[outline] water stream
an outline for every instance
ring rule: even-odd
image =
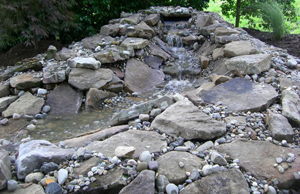
[[[166,34],[162,38],[168,45],[174,59],[167,62],[164,66],[171,67],[175,70],[175,73],[168,77],[164,83],[160,85],[152,91],[140,94],[138,97],[126,96],[115,97],[104,102],[99,110],[91,112],[83,111],[77,115],[56,117],[50,116],[43,120],[38,120],[36,131],[28,132],[30,136],[35,139],[45,139],[56,142],[73,137],[83,133],[99,129],[103,129],[109,126],[108,122],[114,113],[131,106],[148,100],[156,98],[159,96],[167,94],[169,95],[183,92],[194,89],[194,85],[196,82],[196,78],[199,77],[200,70],[198,58],[194,56],[193,50],[185,46],[182,41],[182,35],[188,35],[189,33],[186,29],[187,25],[187,21],[177,21],[173,22],[165,22],[165,30]]]

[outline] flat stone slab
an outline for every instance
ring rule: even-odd
[[[165,175],[170,183],[179,184],[183,183],[188,177],[187,178],[186,172],[190,172],[190,173],[195,169],[199,170],[202,169],[202,165],[203,159],[200,158],[194,155],[187,152],[176,151],[172,151],[160,156],[157,160],[159,167],[157,173],[160,175]],[[179,163],[183,163],[185,167],[180,167]]]
[[[101,63],[99,61],[92,57],[76,57],[72,59],[69,59],[68,61],[68,65],[72,68],[83,68],[92,69],[96,70],[94,69],[99,69],[101,65]]]
[[[34,96],[29,92],[27,92],[24,94],[18,99],[11,104],[9,106],[6,110],[2,112],[2,116],[5,117],[9,117],[13,115],[15,113],[17,113],[21,115],[26,115],[24,114],[32,115],[36,114],[40,112],[42,107],[44,104],[44,99]]]
[[[41,84],[42,83],[41,78],[36,78],[34,74],[24,74],[26,73],[19,75],[10,79],[10,83],[11,87],[18,88],[16,89],[23,90],[35,87],[39,87]]]
[[[2,112],[6,108],[18,98],[17,96],[7,96],[9,97],[4,97],[0,98],[0,112]]]
[[[73,68],[70,73],[68,83],[74,87],[79,89],[82,90],[87,90],[91,88],[95,88],[99,89],[112,80],[113,74],[113,72],[109,69],[102,68],[95,70],[79,68]]]
[[[233,42],[226,44],[224,48],[224,55],[227,57],[234,57],[243,55],[256,54],[257,52],[257,50],[252,46],[250,41],[233,41]]]
[[[141,49],[146,47],[149,43],[150,42],[146,39],[140,38],[129,37],[131,38],[127,38],[122,42],[121,46],[132,47],[135,49]]]
[[[82,92],[77,91],[72,88],[68,83],[63,83],[56,88],[47,95],[47,99],[45,104],[50,106],[51,110],[50,109],[50,114],[56,115],[63,114],[76,114],[79,112],[82,102],[83,95]]]
[[[219,145],[214,148],[221,153],[225,153],[235,159],[239,159],[240,163],[239,164],[240,167],[247,172],[250,172],[252,175],[261,180],[270,179],[276,178],[279,182],[278,186],[280,189],[284,189],[299,188],[300,180],[296,180],[293,174],[294,172],[298,172],[300,168],[300,158],[298,154],[300,151],[300,149],[298,148],[293,149],[285,147],[277,146],[272,143],[265,141],[251,141],[243,139],[238,139],[230,143]],[[276,158],[281,157],[287,157],[289,153],[293,153],[297,159],[292,163],[292,167],[287,169],[284,173],[280,173],[277,168],[273,166],[276,162]]]
[[[134,158],[138,158],[143,151],[149,151],[150,153],[163,151],[161,150],[167,146],[167,145],[166,141],[162,140],[162,136],[155,132],[151,131],[130,130],[125,132],[119,133],[103,141],[95,141],[86,146],[85,149],[91,151],[101,152],[104,156],[109,157],[113,157],[115,153],[115,149],[119,146],[132,146],[136,149],[135,152],[132,157]]]
[[[125,74],[125,86],[129,91],[134,92],[142,92],[147,91],[153,89],[157,85],[163,82],[165,77],[164,73],[160,70],[151,69],[149,66],[144,63],[134,59],[128,59]]]
[[[276,99],[279,96],[275,89],[271,86],[267,84],[263,85],[259,84],[255,84],[248,80],[241,78],[235,78],[224,83],[219,85],[208,91],[201,93],[200,96],[205,103],[211,103],[215,104],[218,102],[222,102],[223,106],[227,106],[228,110],[239,112],[245,112],[249,111],[254,112],[258,112],[263,110],[270,106]]]
[[[248,184],[242,173],[238,170],[233,168],[228,170],[219,171],[215,173],[205,177],[190,184],[181,191],[180,194],[190,194],[195,193],[199,194],[216,193],[245,194],[249,194],[249,189]]]
[[[282,92],[282,99],[281,97],[282,105],[282,115],[285,116],[289,120],[292,125],[296,126],[300,126],[300,101],[299,97],[297,93],[289,89],[287,89]]]
[[[246,55],[238,56],[228,59],[225,61],[225,65],[229,71],[230,70],[236,71],[238,72],[245,75],[248,74],[259,74],[262,72],[269,70],[271,66],[271,55],[267,54],[255,54],[251,55]]]
[[[180,136],[188,140],[195,139],[210,140],[221,136],[226,133],[226,128],[225,123],[216,120],[207,115],[197,108],[192,102],[187,99],[184,99],[172,105],[154,119],[151,125],[152,128],[157,129],[164,133],[174,136]]]

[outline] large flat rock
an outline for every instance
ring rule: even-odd
[[[73,68],[70,73],[68,83],[74,87],[79,89],[82,90],[87,90],[91,88],[95,88],[99,89],[112,80],[113,74],[113,72],[109,69],[102,68],[95,70],[79,68]]]
[[[142,92],[147,91],[152,89],[157,85],[163,82],[165,77],[164,73],[160,70],[151,69],[149,66],[144,63],[134,59],[128,59],[125,74],[125,86],[129,91],[134,92]]]
[[[224,48],[224,55],[227,57],[234,57],[243,55],[256,54],[257,52],[257,50],[252,46],[250,41],[233,41],[233,42],[226,44]]]
[[[127,30],[127,36],[132,37],[136,37],[150,39],[155,36],[155,31],[144,22],[142,20],[139,24],[135,25],[133,29],[131,29]]]
[[[42,107],[44,104],[44,99],[34,96],[29,92],[27,92],[24,94],[18,99],[11,104],[9,106],[6,110],[2,112],[2,116],[5,117],[9,117],[13,115],[15,113],[17,113],[21,115],[26,115],[24,114],[32,115],[36,114],[40,112]]]
[[[251,55],[247,55],[237,56],[229,59],[225,61],[225,64],[228,70],[231,70],[236,71],[242,74],[259,74],[262,72],[269,70],[271,66],[271,55],[267,54],[255,54]]]
[[[48,105],[51,107],[50,114],[76,114],[79,112],[82,102],[83,95],[82,92],[77,91],[72,88],[68,83],[64,83],[60,85],[47,95],[46,105]]]
[[[184,188],[185,189],[179,193],[182,194],[190,194],[195,193],[200,194],[217,193],[240,194],[249,194],[249,191],[248,184],[242,173],[238,170],[233,168],[228,170],[219,171],[215,173],[196,181]]]
[[[16,159],[17,173],[18,179],[23,179],[30,173],[34,171],[34,169],[38,169],[42,166],[43,162],[53,162],[58,164],[59,163],[67,160],[70,159],[73,154],[74,154],[75,150],[71,149],[63,149],[56,146],[48,141],[44,140],[32,140],[32,141],[25,143],[21,144],[19,148],[19,152],[17,160]]]
[[[0,113],[4,110],[19,97],[15,96],[7,96],[9,97],[4,97],[0,98]]]
[[[10,83],[11,87],[12,87],[16,88],[20,90],[24,90],[35,87],[39,87],[41,84],[42,83],[41,78],[39,78],[35,77],[35,74],[24,74],[26,73],[19,75],[10,79]]]
[[[186,172],[190,172],[191,174],[194,169],[198,170],[202,169],[202,164],[203,160],[200,158],[194,155],[187,152],[173,151],[171,151],[161,156],[157,159],[158,165],[159,163],[159,168],[157,172],[160,175],[165,175],[168,179],[169,182],[176,184],[180,184],[184,182],[188,177],[187,178]],[[185,167],[180,167],[179,163],[183,163]]]
[[[218,102],[222,102],[223,106],[227,106],[228,110],[239,112],[245,112],[249,111],[256,112],[261,111],[265,109],[271,105],[276,99],[278,95],[276,91],[272,86],[265,84],[266,85],[259,84],[255,84],[248,80],[241,78],[235,78],[224,83],[219,85],[208,91],[201,93],[200,96],[205,103],[212,103],[214,104]]]
[[[144,151],[156,152],[160,152],[161,150],[167,146],[167,145],[166,141],[162,140],[161,141],[162,137],[158,133],[151,131],[130,130],[125,132],[119,133],[103,141],[95,141],[85,147],[86,150],[100,152],[105,156],[109,157],[113,157],[115,153],[115,149],[119,146],[132,146],[136,149],[133,155],[133,158],[138,158],[140,154]]]
[[[270,179],[276,178],[279,182],[278,187],[282,189],[299,188],[300,180],[295,180],[293,173],[299,171],[300,167],[300,159],[298,155],[300,149],[298,148],[293,149],[285,147],[277,146],[269,142],[265,141],[251,141],[243,139],[238,139],[231,142],[233,143],[223,144],[215,147],[219,152],[228,154],[235,159],[239,159],[240,163],[239,164],[241,168],[247,172],[249,172],[254,176],[259,179]],[[289,153],[293,153],[297,159],[292,163],[292,167],[288,169],[282,174],[273,166],[276,162],[276,157],[287,157]]]
[[[150,42],[146,39],[140,38],[129,37],[131,38],[127,38],[122,42],[121,46],[129,47],[133,47],[135,49],[142,49],[146,47],[149,43]]]
[[[186,139],[197,139],[208,140],[216,138],[221,136],[226,133],[226,128],[224,123],[213,119],[209,116],[204,113],[200,110],[191,102],[187,98],[172,105],[154,119],[151,125],[152,128],[157,129],[164,133],[174,136],[180,136]]]

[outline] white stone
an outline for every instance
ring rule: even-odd
[[[134,153],[135,152],[135,148],[132,146],[118,146],[115,150],[115,155],[118,157],[123,158],[127,158],[131,157]]]
[[[58,184],[63,185],[66,180],[68,177],[68,171],[65,169],[60,169],[58,172],[58,177],[57,175],[58,180]]]

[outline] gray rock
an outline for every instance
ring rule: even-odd
[[[159,68],[162,64],[163,63],[163,59],[162,59],[158,57],[150,56],[151,55],[147,56],[144,58],[144,61],[146,64],[154,69],[159,69]]]
[[[66,61],[70,58],[76,57],[77,54],[75,50],[70,49],[63,47],[61,51],[56,54],[58,55],[56,55],[59,60]]]
[[[8,106],[16,100],[19,98],[16,96],[10,96],[8,97],[1,97],[0,100],[0,112],[4,111]]]
[[[120,30],[120,24],[116,23],[118,24],[110,24],[102,26],[100,31],[100,35],[108,36],[112,36],[113,37],[117,36]]]
[[[100,64],[108,64],[117,62],[124,61],[135,55],[134,50],[132,47],[127,47],[115,46],[113,47],[105,48],[105,49],[98,52],[94,54],[94,57],[102,63]]]
[[[58,184],[63,185],[66,180],[68,177],[68,171],[65,169],[60,169],[58,172],[57,178],[58,180]]]
[[[168,179],[171,182],[175,184],[179,184],[184,182],[187,178],[186,172],[192,172],[194,168],[195,169],[201,169],[203,160],[198,157],[187,152],[173,151],[172,151],[160,156],[156,161],[158,162],[159,166],[159,168],[157,172],[159,175],[165,175]],[[184,167],[180,167],[179,164],[181,161],[184,165]]]
[[[91,151],[101,152],[104,156],[110,157],[114,157],[115,149],[119,146],[132,146],[136,148],[135,152],[132,157],[134,158],[138,158],[143,151],[147,151],[147,150],[152,153],[155,152],[159,152],[163,150],[167,145],[166,141],[161,140],[161,136],[158,133],[150,131],[143,131],[132,130],[124,132],[115,135],[103,141],[95,141],[86,146],[86,150]]]
[[[0,98],[8,96],[10,93],[10,89],[9,91],[10,87],[9,84],[6,84],[0,83]]]
[[[217,48],[213,51],[212,56],[212,57],[214,61],[220,58],[224,57],[224,48],[223,47],[221,48]]]
[[[19,99],[15,101],[11,104],[9,106],[6,110],[2,112],[2,116],[5,117],[9,117],[13,115],[15,113],[19,113],[17,114],[23,115],[27,114],[32,115],[36,114],[40,112],[42,107],[44,104],[44,100],[41,98],[36,97],[31,94],[30,92],[26,92],[26,93],[22,95]]]
[[[173,183],[169,183],[166,187],[166,193],[169,194],[178,194],[179,190],[178,192],[178,187],[174,184]]]
[[[248,74],[259,74],[262,72],[269,70],[271,66],[271,55],[267,54],[254,54],[252,55],[245,55],[234,57],[225,61],[225,65],[229,71],[230,70],[236,71],[238,72],[245,75]]]
[[[133,153],[134,155],[135,149],[135,148],[131,146],[118,146],[115,150],[115,154],[117,157],[124,158],[128,158],[132,157]]]
[[[28,174],[25,178],[25,183],[29,183],[32,182],[37,184],[38,183],[44,178],[44,174],[40,172],[35,172],[37,173],[32,173]]]
[[[96,89],[97,88],[90,88],[86,94],[85,109],[87,110],[98,109],[101,102],[102,102],[107,98],[112,96],[110,92],[105,91]]]
[[[141,162],[137,164],[136,170],[139,172],[141,172],[148,169],[148,165],[147,162]]]
[[[201,14],[197,14],[197,18],[195,23],[196,27],[200,29],[202,28],[213,24],[213,20],[215,20],[210,16]]]
[[[144,151],[140,154],[139,158],[139,161],[143,162],[147,162],[147,163],[151,161],[152,157],[150,152],[148,151]]]
[[[147,15],[143,20],[147,25],[151,26],[155,26],[160,20],[160,15],[158,14],[149,14],[151,15]]]
[[[201,139],[206,140],[213,139],[222,135],[226,132],[226,128],[224,123],[215,120],[208,116],[197,108],[193,103],[186,99],[184,99],[172,105],[154,119],[151,125],[151,127],[155,129],[159,129],[161,132],[166,133],[173,136],[180,136],[188,140],[193,139]]]
[[[9,153],[2,149],[0,149],[0,190],[5,189],[7,185],[6,182],[12,178],[12,174],[10,168],[11,162],[9,157]]]
[[[43,83],[46,84],[56,83],[60,83],[66,80],[66,75],[65,68],[61,67],[62,66],[56,63],[52,63],[54,64],[49,64],[45,67],[43,69]]]
[[[164,192],[166,191],[166,187],[169,183],[169,182],[166,176],[162,175],[158,175],[156,179],[156,186],[158,191],[160,192]]]
[[[128,121],[134,119],[134,118],[138,118],[140,114],[145,114],[150,112],[153,108],[157,107],[162,108],[158,110],[160,110],[161,113],[161,110],[166,105],[167,107],[174,103],[172,98],[168,96],[164,96],[157,99],[151,100],[147,102],[143,103],[140,104],[121,111],[113,115],[111,120],[110,121],[110,125],[117,125],[121,124],[128,123]],[[154,116],[155,115],[149,114],[152,116]]]
[[[218,102],[222,102],[223,106],[227,106],[228,110],[239,112],[245,112],[249,111],[254,112],[262,111],[271,105],[276,99],[278,95],[276,91],[273,87],[269,85],[255,84],[248,80],[240,78],[235,78],[230,80],[223,84],[217,86],[210,90],[199,95],[205,103],[211,103],[215,104]],[[234,101],[236,103],[231,103]]]
[[[78,175],[83,175],[85,176],[90,171],[92,167],[98,166],[102,161],[100,158],[96,157],[92,157],[92,158],[86,160],[80,163],[80,167],[76,168],[74,168],[74,174],[77,179],[80,176]]]
[[[252,46],[250,41],[236,41],[229,43],[225,45],[224,50],[224,55],[227,57],[234,57],[244,55],[257,54],[257,50]]]
[[[129,194],[138,193],[151,194],[155,193],[155,187],[154,189],[155,181],[155,172],[150,170],[144,170],[127,186],[122,189],[119,193],[122,194]]]
[[[268,117],[266,124],[267,124],[273,138],[279,141],[286,140],[290,143],[294,142],[293,141],[294,130],[293,129],[291,125],[289,124],[288,119],[280,114],[275,114],[271,112],[269,112]]]
[[[199,29],[199,33],[202,35],[206,36],[209,35],[215,31],[215,29],[216,29],[220,27],[224,27],[227,25],[224,23],[216,23],[214,24],[208,25],[204,27]]]
[[[126,33],[128,37],[136,37],[150,39],[155,36],[155,31],[144,22],[142,20],[140,23],[134,26],[133,25],[133,29],[128,28]]]
[[[53,162],[58,163],[62,162],[71,158],[75,151],[72,149],[63,149],[56,146],[47,141],[43,140],[32,140],[32,141],[25,143],[24,143],[20,145],[18,157],[16,161],[18,179],[23,179],[30,173],[35,169],[40,169],[40,168],[44,162]]]
[[[10,180],[8,180],[7,183],[7,190],[11,192],[17,189],[18,185],[18,182],[12,179]]]
[[[234,29],[229,28],[219,27],[218,29],[217,27],[214,33],[215,36],[229,36],[233,34],[240,34],[240,32]]]
[[[24,73],[24,74],[19,75],[10,79],[10,83],[11,87],[16,88],[20,90],[25,90],[30,88],[39,87],[41,84],[42,83],[41,78],[37,78],[33,76],[35,76],[35,74],[28,74]]]
[[[78,113],[82,103],[83,94],[82,93],[75,90],[68,84],[64,83],[60,85],[47,95],[47,99],[45,104],[51,107],[51,109],[49,113],[54,115],[57,114],[76,114]]]
[[[60,185],[55,182],[52,182],[47,185],[45,190],[47,194],[62,194],[63,192],[63,191]]]
[[[282,157],[287,156],[288,153],[292,153],[296,155],[300,150],[299,148],[292,149],[290,148],[275,145],[267,141],[250,141],[243,139],[237,139],[230,143],[217,146],[215,148],[219,152],[228,154],[232,158],[239,159],[239,166],[247,172],[249,172],[255,177],[261,180],[264,179],[272,179],[276,178],[279,182],[277,186],[281,189],[287,189],[296,188],[300,184],[300,180],[295,180],[293,174],[296,170],[300,168],[300,160],[295,160],[291,168],[290,168],[282,174],[272,165],[275,163],[277,157]],[[265,156],[267,152],[267,157]]]
[[[225,166],[228,164],[225,158],[220,154],[216,151],[212,151],[211,154],[211,161],[215,164],[217,164]]]
[[[289,119],[290,123],[295,126],[299,126],[300,124],[300,111],[299,113],[300,107],[300,101],[299,97],[297,93],[289,89],[282,91],[282,96],[281,100],[282,106],[282,115]]]
[[[104,36],[100,34],[96,34],[96,35],[89,37],[85,38],[82,40],[82,44],[83,48],[94,50],[95,50],[96,47],[100,45],[112,44],[112,43],[114,40],[115,39],[109,36]]]
[[[135,25],[139,23],[140,23],[141,19],[141,14],[132,14],[134,15],[130,15],[129,17],[122,18],[120,22],[122,24],[128,24]]]
[[[146,39],[140,38],[129,37],[131,38],[126,38],[121,44],[121,46],[130,47],[134,48],[135,49],[142,49],[146,47],[149,43],[150,42]]]
[[[52,162],[47,162],[43,163],[43,164],[40,169],[42,173],[43,172],[45,174],[47,174],[52,171],[58,170],[59,167],[56,163]]]
[[[242,194],[248,194],[249,192],[248,184],[247,184],[246,180],[243,175],[239,170],[233,168],[233,169],[226,170],[222,171],[219,171],[213,174],[202,178],[202,179],[198,180],[184,188],[180,193],[183,194],[197,193],[201,194],[208,193],[221,193]]]
[[[239,35],[235,34],[230,34],[232,35],[215,36],[215,43],[218,44],[226,44],[234,41],[238,41],[240,40]]]
[[[198,152],[202,152],[214,146],[214,145],[212,141],[208,141],[198,147],[196,150]]]
[[[44,188],[41,185],[37,184],[33,184],[29,185],[26,186],[25,184],[22,188],[22,185],[21,185],[15,190],[13,192],[9,191],[1,191],[1,194],[45,194]]]
[[[148,45],[149,51],[149,53],[154,56],[161,58],[165,62],[172,57],[171,56],[170,54],[166,52],[161,48],[155,44],[150,44]]]
[[[87,90],[91,88],[95,88],[99,89],[112,80],[113,72],[109,69],[107,69],[101,68],[97,70],[93,70],[80,68],[74,68],[76,69],[72,69],[69,75],[69,79],[68,81],[70,85],[81,90]]]
[[[157,171],[159,167],[158,162],[156,161],[150,161],[149,160],[148,165],[149,170]]]
[[[160,70],[155,70],[150,68],[150,67],[143,63],[134,59],[127,60],[127,64],[125,73],[125,77],[124,82],[125,80],[125,86],[129,91],[134,92],[142,92],[147,91],[152,89],[157,85],[163,82],[165,77],[164,73]]]
[[[99,61],[92,57],[86,57],[88,58],[80,57],[76,57],[72,59],[69,59],[68,61],[68,65],[72,68],[84,68],[91,69],[95,70],[100,68],[101,64]]]

